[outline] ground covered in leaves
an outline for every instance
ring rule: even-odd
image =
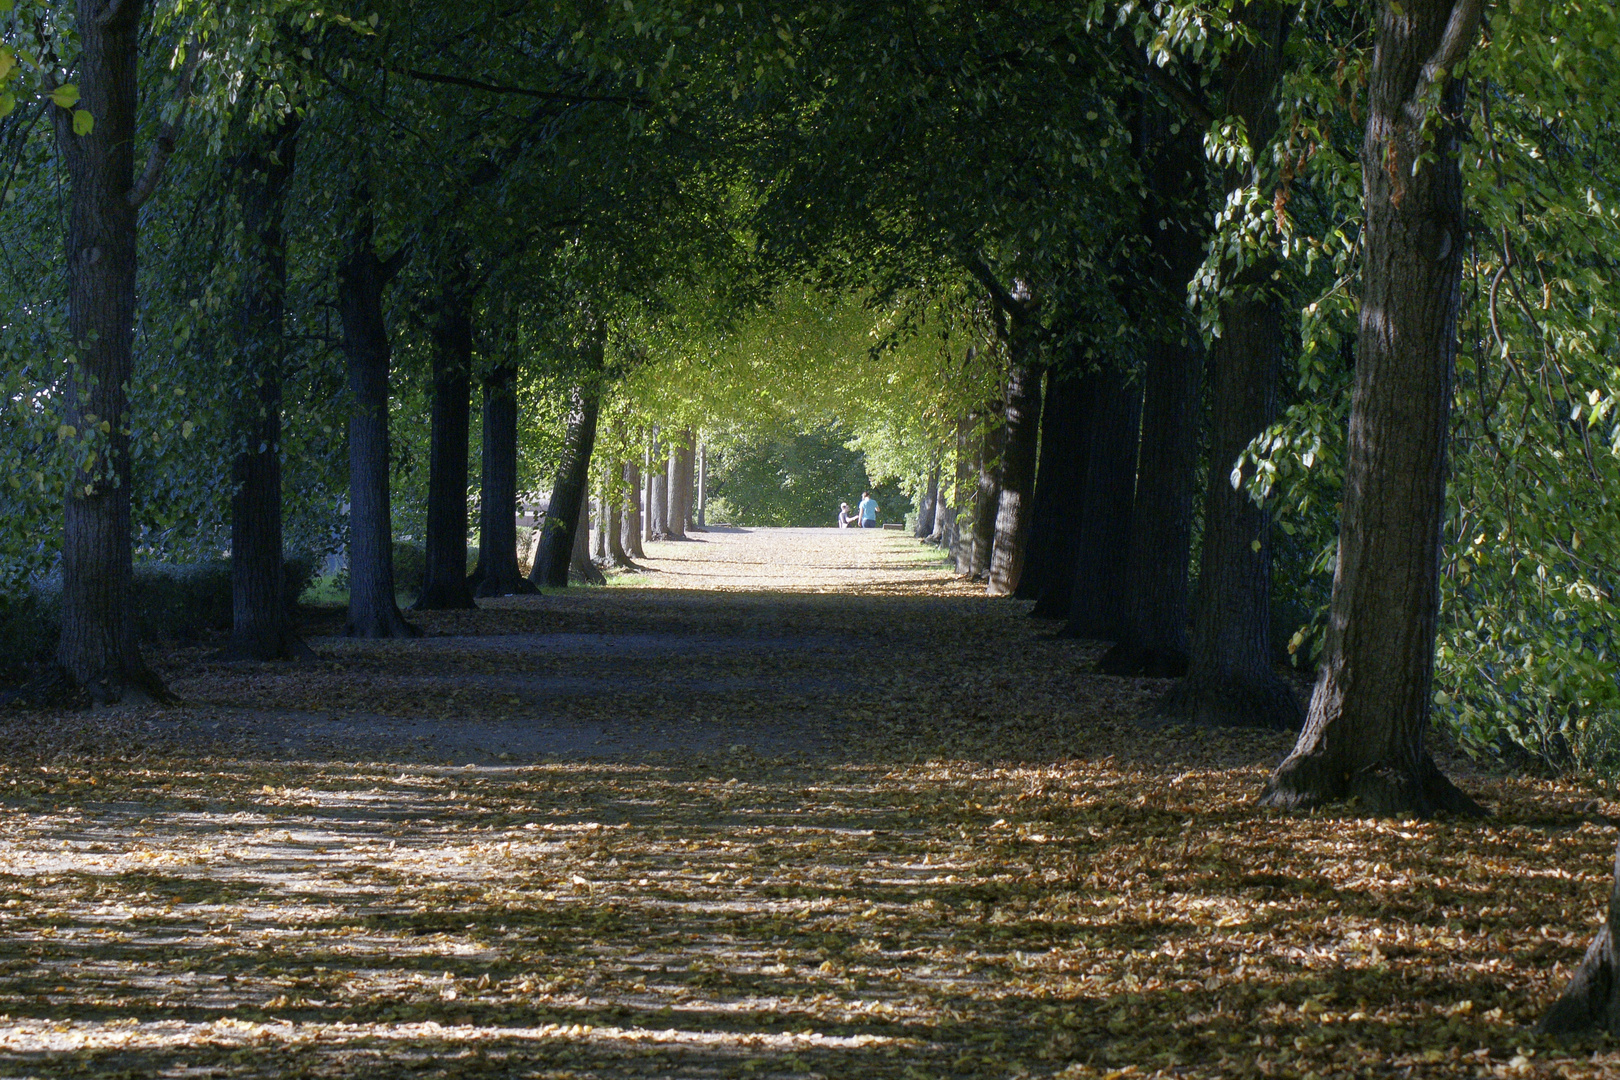
[[[1396,821],[1262,811],[1253,798],[1286,737],[1140,728],[1132,718],[1164,684],[1094,675],[1095,645],[1055,639],[1016,602],[984,600],[897,534],[758,530],[657,547],[637,585],[499,602],[478,613],[420,616],[427,639],[382,644],[316,638],[323,662],[298,668],[217,664],[196,651],[157,657],[185,707],[2,718],[11,752],[0,769],[0,1076],[253,1077],[1610,1076],[1620,1057],[1604,1040],[1561,1046],[1526,1033],[1579,957],[1607,893],[1615,807],[1571,786],[1453,768],[1496,812],[1489,821]]]

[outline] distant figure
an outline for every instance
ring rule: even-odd
[[[838,518],[838,527],[841,529],[846,529],[850,527],[850,523],[856,519],[854,513],[846,502],[841,502]]]
[[[878,528],[877,516],[879,507],[869,492],[864,492],[859,505],[860,528]]]

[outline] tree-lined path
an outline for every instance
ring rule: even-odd
[[[1094,674],[1098,644],[1056,638],[1019,603],[973,594],[899,534],[758,529],[653,545],[637,586],[503,599],[475,612],[422,613],[422,640],[373,642],[311,636],[321,663],[297,668],[210,662],[190,652],[155,658],[186,706],[5,718],[12,752],[0,768],[0,1073],[36,1076],[872,1076],[1603,1076],[1620,1063],[1611,1051],[1569,1053],[1524,1032],[1556,993],[1590,928],[1616,806],[1553,783],[1468,776],[1495,819],[1423,822],[1290,815],[1256,806],[1254,795],[1291,736],[1144,728],[1132,720],[1165,682]]]

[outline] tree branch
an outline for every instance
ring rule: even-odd
[[[613,95],[593,95],[541,90],[525,87],[488,83],[464,77],[434,73],[413,69],[389,69],[395,72],[422,81],[459,86],[491,93],[516,95],[551,101],[559,101],[571,103],[592,103],[645,104],[645,97]]]
[[[1456,0],[1441,41],[1434,54],[1425,64],[1414,93],[1414,100],[1421,100],[1436,83],[1449,76],[1451,71],[1467,54],[1475,42],[1483,12],[1483,0]]]
[[[194,38],[186,45],[187,58],[174,94],[178,107],[172,119],[162,124],[142,174],[126,196],[127,203],[136,210],[147,201],[157,188],[168,160],[174,149],[189,103],[193,78],[201,56],[200,42]]]

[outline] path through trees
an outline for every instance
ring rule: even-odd
[[[1602,1075],[1620,1064],[1613,1049],[1566,1051],[1525,1032],[1565,978],[1549,960],[1577,952],[1597,909],[1616,807],[1555,783],[1466,775],[1495,818],[1420,822],[1296,816],[1257,807],[1253,793],[1290,741],[1288,734],[1143,728],[1133,720],[1169,682],[1095,674],[1100,645],[1056,637],[1019,602],[984,598],[909,535],[865,530],[710,530],[651,545],[636,585],[489,600],[481,610],[420,611],[421,640],[339,638],[341,611],[307,627],[319,666],[208,662],[192,651],[154,657],[185,705],[3,719],[12,752],[0,766],[0,874],[7,943],[0,978],[0,1064],[33,1075],[365,1076],[417,1067],[425,1076],[864,1076],[1153,1075]]]

